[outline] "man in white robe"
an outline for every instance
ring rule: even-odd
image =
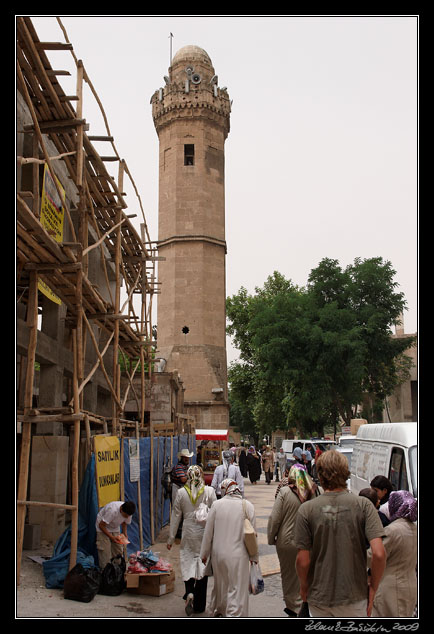
[[[223,452],[222,457],[222,464],[215,469],[211,485],[215,489],[216,493],[217,499],[221,499],[221,484],[223,480],[228,479],[235,480],[242,495],[244,498],[244,480],[239,467],[234,461],[234,455],[232,451],[228,450]]]

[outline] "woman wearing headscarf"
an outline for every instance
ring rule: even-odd
[[[243,477],[248,477],[247,464],[247,457],[245,449],[243,445],[240,449],[238,461],[240,471]]]
[[[199,466],[193,465],[188,468],[187,475],[187,480],[183,487],[179,489],[174,504],[171,516],[169,538],[166,546],[170,550],[175,539],[180,522],[183,521],[183,527],[180,548],[180,560],[181,572],[185,585],[185,593],[183,597],[186,602],[185,609],[187,614],[204,612],[206,604],[207,581],[208,577],[205,573],[205,567],[200,558],[200,549],[205,528],[196,519],[196,512],[202,502],[210,508],[217,499],[213,488],[205,485],[202,470]]]
[[[256,482],[260,479],[261,471],[261,457],[257,452],[254,446],[251,446],[248,451],[247,457],[246,461],[249,478],[252,484],[256,484]]]
[[[375,597],[372,612],[372,617],[383,618],[413,617],[417,599],[417,528],[415,523],[417,519],[417,501],[409,491],[391,491],[388,502],[391,523],[384,528],[386,535],[382,541],[387,554],[386,567]],[[368,550],[368,566],[372,554]]]
[[[268,545],[275,545],[280,565],[283,595],[285,606],[284,610],[289,617],[296,617],[301,607],[300,586],[296,571],[295,564],[297,553],[297,549],[293,542],[295,521],[298,510],[302,503],[313,498],[317,493],[317,488],[305,468],[300,465],[293,465],[289,471],[287,478],[287,484],[282,487],[276,497],[267,527]]]
[[[263,452],[261,457],[263,470],[265,474],[266,483],[268,484],[272,481],[274,468],[274,454],[272,450],[270,445],[267,445],[264,452]]]
[[[254,507],[248,500],[244,500],[245,512],[243,505],[243,499],[240,489],[235,481],[227,479],[221,483],[222,498],[214,503],[209,513],[203,538],[200,556],[203,562],[212,566],[214,581],[208,611],[211,616],[232,617],[248,617],[249,587],[249,560],[257,561],[257,557],[250,557],[244,543],[244,518],[246,514],[252,525],[256,531],[256,521]]]
[[[292,460],[287,460],[287,464],[285,469],[284,476],[281,481],[276,488],[275,497],[276,498],[281,488],[289,485],[288,477],[290,469],[295,466],[299,469],[306,471],[306,467],[303,463],[302,456],[302,450],[300,447],[296,447],[293,452],[293,456]]]
[[[285,453],[282,447],[281,446],[277,454],[277,461],[278,467],[280,471],[280,480],[282,480],[285,476],[286,466],[287,462],[287,458]],[[278,476],[277,481],[279,481],[279,477]]]

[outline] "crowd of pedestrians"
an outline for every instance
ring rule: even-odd
[[[214,617],[248,617],[250,566],[258,561],[258,554],[250,556],[244,544],[244,518],[248,518],[256,531],[255,506],[245,499],[244,478],[256,485],[263,471],[268,486],[274,477],[278,484],[267,528],[267,544],[275,546],[279,561],[285,614],[290,618],[302,614],[316,618],[353,618],[362,617],[393,618],[414,616],[417,599],[417,501],[408,491],[393,491],[391,483],[382,476],[375,477],[368,488],[356,495],[346,489],[349,475],[348,461],[341,452],[329,450],[315,456],[315,472],[318,484],[312,478],[312,454],[296,447],[290,464],[283,452],[265,445],[260,451],[252,446],[223,452],[222,463],[215,471],[211,486],[205,485],[202,469],[197,465],[189,466],[185,450],[174,470],[178,487],[173,496],[169,539],[166,547],[171,548],[181,524],[180,563],[185,589],[185,613],[205,613]],[[206,606],[207,580],[213,574],[213,586]]]

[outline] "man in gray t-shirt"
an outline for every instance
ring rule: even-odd
[[[311,617],[363,617],[370,616],[373,600],[384,570],[385,556],[382,538],[385,534],[376,509],[368,499],[354,495],[346,490],[346,481],[349,476],[347,458],[337,450],[330,450],[321,455],[317,462],[317,471],[324,494],[301,505],[296,520],[294,541],[298,551],[296,567],[300,582],[300,590],[303,601],[308,601]],[[366,544],[367,539],[374,555],[371,567],[371,575],[368,582]]]

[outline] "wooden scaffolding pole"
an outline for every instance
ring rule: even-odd
[[[24,407],[24,414],[27,415],[32,408],[37,336],[38,302],[37,275],[36,270],[29,273],[30,278],[29,295],[27,314],[27,324],[29,328],[29,342],[27,360]],[[26,500],[28,483],[30,450],[31,440],[31,422],[23,421],[22,426],[22,437],[19,472],[18,493],[18,500]],[[20,573],[24,534],[24,529],[26,510],[26,505],[17,505],[17,584],[20,585]]]
[[[139,523],[140,545],[140,550],[143,550],[143,530],[142,513],[141,494],[140,471],[140,465],[139,468],[139,476],[137,484],[138,508]],[[136,422],[136,436],[138,445],[139,457],[139,466],[140,464],[140,441],[139,424],[140,423]]]
[[[145,361],[144,348],[145,347],[141,346],[140,351],[140,364],[141,374],[140,378],[141,386],[141,403],[140,420],[142,427],[144,426],[145,412],[145,366],[144,368]],[[144,323],[146,312],[146,294],[143,293],[143,288],[142,286],[141,303],[141,341],[145,341],[146,337],[146,323]],[[148,351],[147,358],[148,364],[150,364],[150,354]],[[144,277],[146,274],[146,269],[143,272]]]
[[[150,524],[151,530],[151,543],[154,544],[154,532],[155,534],[154,525],[155,525],[154,518],[154,432],[152,422],[150,425],[150,487],[149,491],[150,495],[150,516],[151,520]]]
[[[77,170],[76,183],[79,189],[83,186],[84,151],[83,149],[84,124],[77,125]],[[77,96],[78,98],[76,111],[77,113],[77,119],[82,119],[83,107],[83,85],[84,69],[82,61],[78,59],[77,66]]]
[[[71,477],[72,483],[72,503],[75,508],[72,510],[71,527],[71,547],[69,565],[70,570],[75,566],[77,557],[78,529],[78,496],[79,492],[78,481],[78,464],[80,437],[80,419],[73,422],[74,427],[73,432],[73,449]],[[73,342],[73,384],[74,406],[74,413],[79,415],[80,409],[80,405],[78,369],[80,367],[79,358],[82,354],[77,335],[77,330],[73,330],[72,334]]]
[[[117,436],[117,428],[121,414],[119,405],[120,401],[120,379],[119,354],[119,331],[120,327],[119,320],[115,320],[114,327],[113,354],[113,383],[116,393],[116,399],[113,403],[112,407],[113,411],[112,428],[112,434]],[[116,315],[120,312],[120,286],[121,282],[120,277],[121,245],[121,226],[118,227],[116,239],[115,268],[116,287],[115,290],[115,304],[114,311]],[[122,217],[122,209],[118,207],[116,224],[120,224]]]

